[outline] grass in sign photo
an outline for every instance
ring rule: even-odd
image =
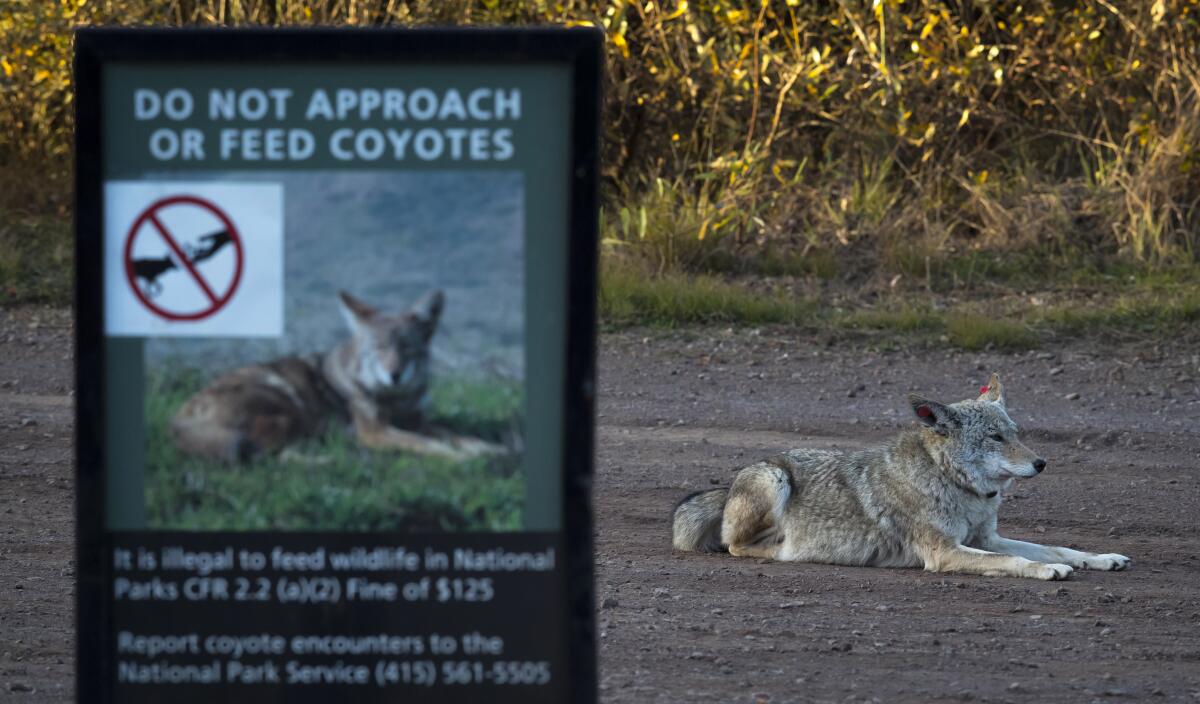
[[[203,372],[191,369],[171,374],[156,374],[149,382],[146,395],[147,443],[146,503],[149,528],[197,530],[330,530],[379,531],[398,530],[447,531],[470,530],[501,531],[520,530],[525,488],[517,454],[456,460],[365,449],[356,443],[350,430],[336,425],[288,450],[284,455],[260,457],[239,465],[185,456],[171,441],[170,420],[187,399],[204,386]],[[512,442],[521,437],[522,387],[512,381],[449,379],[435,383],[430,392],[433,421],[457,432],[497,442]]]

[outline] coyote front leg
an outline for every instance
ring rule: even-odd
[[[479,455],[467,449],[460,449],[449,443],[416,433],[391,426],[357,412],[354,415],[354,425],[357,438],[362,445],[374,449],[397,449],[460,461]]]
[[[463,453],[468,457],[476,457],[492,455],[501,455],[507,453],[509,449],[504,446],[477,438],[454,434],[448,431],[438,428],[432,428],[431,436],[449,445]]]
[[[1035,561],[1023,557],[996,553],[956,544],[942,544],[927,553],[924,557],[925,569],[934,572],[955,572],[988,576],[1006,576],[1050,580],[1064,580],[1073,572],[1073,568],[1066,564]]]
[[[1050,546],[1004,538],[993,531],[982,539],[977,547],[993,552],[1022,557],[1030,560],[1068,564],[1075,568],[1116,571],[1126,569],[1131,563],[1130,558],[1116,553],[1098,554],[1080,551],[1064,547]]]

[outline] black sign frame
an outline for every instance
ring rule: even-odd
[[[565,558],[568,645],[567,674],[572,702],[595,702],[597,695],[592,489],[594,436],[599,134],[603,33],[589,28],[465,29],[161,29],[81,28],[75,34],[75,59],[76,403],[76,701],[89,703],[112,702],[110,637],[113,626],[109,598],[113,574],[110,539],[105,517],[105,389],[103,266],[103,180],[102,67],[109,62],[154,62],[200,60],[207,62],[387,62],[502,63],[551,62],[570,65],[572,77],[571,123],[570,186],[565,377],[561,385],[564,404],[562,466],[562,529],[567,550]]]

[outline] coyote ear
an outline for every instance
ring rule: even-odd
[[[412,305],[408,312],[425,328],[426,337],[431,337],[439,321],[444,305],[445,294],[439,289],[433,289],[425,294]]]
[[[979,400],[995,402],[1002,406],[1005,404],[1002,384],[999,375],[994,372],[990,375],[988,383],[980,389],[980,393]]]
[[[930,400],[914,394],[909,394],[909,400],[917,420],[925,426],[941,434],[945,434],[952,428],[958,427],[959,423],[955,411],[951,408],[938,402]]]
[[[338,295],[341,311],[348,326],[353,330],[357,331],[360,324],[372,318],[377,314],[377,310],[371,306],[357,299],[344,290],[339,290]]]

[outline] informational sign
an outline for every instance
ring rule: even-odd
[[[82,702],[588,702],[596,698],[590,485],[592,466],[596,243],[596,169],[600,36],[591,30],[228,31],[84,29],[77,34],[78,700]]]

